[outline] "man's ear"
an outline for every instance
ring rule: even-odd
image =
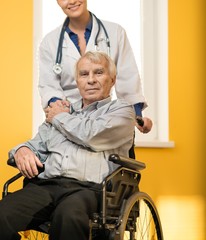
[[[116,82],[116,74],[112,79],[112,85],[113,87]]]

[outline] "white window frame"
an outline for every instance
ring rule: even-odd
[[[144,91],[149,107],[143,111],[143,115],[150,117],[153,121],[153,127],[151,132],[147,134],[142,134],[136,131],[135,145],[138,147],[173,147],[175,143],[169,140],[168,102],[168,0],[141,0],[141,27],[140,25],[141,33],[141,48],[142,50],[141,55],[142,61],[141,65],[142,69],[142,76]],[[42,37],[42,0],[33,0],[34,10],[34,37],[33,35],[34,42],[33,77],[33,135],[35,135],[44,117],[40,102],[40,98],[38,92],[38,64],[37,55],[39,43]]]
[[[142,47],[141,45],[142,53],[142,77],[144,84],[144,93],[150,106],[143,112],[145,116],[151,116],[153,123],[153,127],[151,133],[143,135],[136,131],[136,139],[135,144],[139,147],[174,147],[174,142],[169,140],[169,117],[168,94],[168,0],[141,0],[141,25]]]

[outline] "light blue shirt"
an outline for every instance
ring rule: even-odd
[[[39,178],[52,178],[60,176],[74,178],[83,181],[88,181],[97,183],[101,183],[106,176],[116,169],[119,166],[108,161],[108,158],[111,153],[116,153],[124,156],[128,156],[128,152],[132,145],[135,125],[135,112],[133,106],[122,100],[117,100],[111,101],[111,97],[107,99],[93,103],[83,109],[81,100],[72,105],[70,109],[70,113],[61,113],[55,116],[52,121],[52,125],[45,122],[40,126],[37,135],[31,140],[23,144],[19,145],[10,151],[10,157],[14,154],[17,149],[22,146],[26,146],[36,153],[39,158],[45,164],[45,171],[39,174]]]

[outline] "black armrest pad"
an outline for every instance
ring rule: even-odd
[[[7,161],[7,163],[9,166],[16,167],[16,163],[14,158],[9,158]]]
[[[7,165],[17,168],[17,166],[14,158],[9,158],[7,161]],[[44,164],[43,167],[37,167],[39,173],[43,172],[44,170]]]
[[[111,161],[124,167],[125,167],[135,170],[141,170],[145,168],[146,168],[146,167],[145,163],[141,162],[131,158],[121,156],[117,154],[111,154],[109,157],[109,161]]]

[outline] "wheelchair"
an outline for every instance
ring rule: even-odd
[[[99,212],[93,214],[93,219],[90,219],[90,235],[89,240],[163,240],[163,233],[160,219],[154,203],[150,196],[146,193],[139,190],[139,185],[141,177],[140,171],[146,167],[144,163],[136,160],[115,154],[111,154],[108,160],[120,165],[115,171],[105,178],[102,184],[101,195],[101,204]],[[39,226],[38,229],[33,229],[20,233],[22,235],[22,239],[40,240],[39,239],[45,240],[49,239],[48,235],[50,223],[46,223]],[[19,173],[4,183],[2,196],[4,197],[8,194],[10,194],[9,187],[13,182],[23,176]],[[7,164],[15,167],[15,163],[14,159],[8,159]]]

